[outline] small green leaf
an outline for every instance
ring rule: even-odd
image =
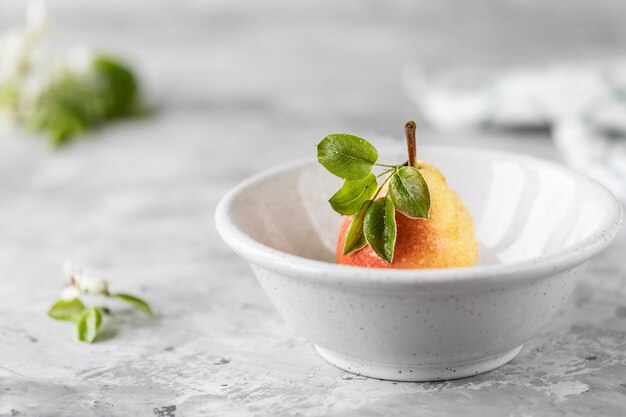
[[[78,297],[68,301],[64,300],[59,300],[50,308],[48,312],[48,316],[52,318],[57,320],[72,321],[77,321],[81,316],[85,310],[85,306],[82,301]]]
[[[325,137],[317,146],[317,153],[318,161],[329,171],[333,174],[347,180],[359,180],[367,177],[370,173],[374,164],[378,158],[378,153],[374,146],[362,138],[353,135],[345,134],[332,134]]]
[[[381,197],[374,201],[366,212],[364,220],[364,232],[367,242],[378,256],[384,259],[390,264],[393,260],[396,237],[396,232],[395,209],[392,200],[388,197]]]
[[[428,218],[430,207],[430,196],[428,186],[419,170],[413,167],[405,166],[398,169],[397,173],[394,174],[390,181],[389,194],[397,210],[409,217],[414,218]]]
[[[77,339],[80,341],[91,343],[95,340],[102,321],[102,317],[100,312],[98,308],[94,307],[90,307],[83,313],[79,320],[77,324]]]
[[[102,90],[101,93],[107,100],[106,111],[108,117],[115,117],[128,116],[136,110],[138,86],[136,78],[132,71],[124,64],[115,58],[104,56],[99,56],[94,60],[93,65],[101,83]]]
[[[343,186],[330,198],[329,202],[333,209],[337,212],[344,215],[352,215],[356,213],[364,201],[372,198],[377,188],[377,180],[375,174],[371,174],[362,180],[346,180]]]
[[[364,233],[363,227],[364,217],[372,202],[371,200],[364,201],[359,209],[359,211],[354,216],[348,230],[344,244],[343,253],[345,255],[356,251],[364,247],[367,243]]]
[[[48,88],[41,93],[33,104],[29,107],[24,115],[26,125],[36,132],[43,132],[47,134],[51,145],[56,147],[63,144],[73,137],[88,131],[105,117],[106,103],[102,95],[93,88],[89,82],[73,74],[67,74],[53,81]]]
[[[145,301],[137,297],[127,294],[119,293],[112,295],[115,297],[123,301],[128,303],[138,310],[142,311],[148,315],[153,316],[152,310],[149,304]]]

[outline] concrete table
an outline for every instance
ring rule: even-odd
[[[610,249],[594,261],[563,312],[510,363],[491,373],[457,381],[434,383],[398,383],[355,376],[328,365],[276,315],[246,264],[222,244],[213,225],[213,210],[220,197],[237,182],[258,171],[295,158],[313,158],[315,145],[328,131],[356,132],[380,144],[401,138],[404,120],[415,117],[415,110],[403,95],[400,75],[404,63],[418,58],[436,70],[477,63],[490,66],[519,62],[540,62],[555,55],[582,58],[618,53],[626,38],[626,27],[622,21],[626,6],[618,1],[571,6],[569,2],[459,2],[353,3],[333,4],[236,1],[160,3],[116,0],[98,3],[63,0],[52,4],[60,41],[100,45],[134,58],[156,110],[150,118],[115,124],[68,148],[53,153],[38,139],[18,130],[0,133],[0,416],[366,416],[401,415],[439,416],[626,415],[626,234],[622,233]],[[61,264],[72,259],[97,274],[112,277],[111,289],[140,294],[152,303],[157,317],[151,320],[118,304],[96,343],[90,345],[74,342],[72,325],[47,319],[46,311],[63,287]],[[420,142],[496,147],[558,159],[545,132],[445,135],[423,129]],[[23,1],[9,0],[0,5],[0,27],[19,21]]]

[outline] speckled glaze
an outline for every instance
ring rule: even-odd
[[[319,354],[330,363],[353,373],[384,379],[415,381],[451,379],[482,373],[502,365],[516,356],[525,342],[550,321],[574,289],[590,258],[605,248],[615,236],[622,222],[622,208],[612,194],[594,181],[553,163],[510,153],[456,148],[428,148],[421,150],[423,159],[438,167],[446,176],[450,185],[461,197],[474,217],[481,250],[479,265],[475,267],[438,270],[380,270],[337,265],[332,262],[340,219],[329,207],[326,200],[340,183],[313,162],[300,162],[260,174],[244,182],[224,197],[216,212],[217,228],[226,243],[249,262],[261,285],[282,317],[315,346]],[[389,150],[380,154],[385,161],[402,160],[401,150]]]

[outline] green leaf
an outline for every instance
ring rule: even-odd
[[[94,307],[90,307],[83,313],[79,320],[77,324],[77,337],[79,341],[90,343],[94,341],[96,337],[102,321],[102,317],[100,312],[98,308]]]
[[[117,294],[113,294],[113,296],[131,305],[135,308],[145,313],[150,316],[154,316],[152,310],[149,304],[144,300],[134,296],[127,294],[119,293]]]
[[[346,180],[343,186],[330,198],[329,202],[333,209],[337,212],[344,215],[352,215],[356,213],[363,202],[372,198],[377,188],[377,180],[375,174],[371,174],[362,180]]]
[[[390,264],[393,260],[396,237],[396,232],[395,209],[392,200],[388,197],[381,197],[374,201],[366,212],[364,220],[364,233],[367,242],[378,256],[384,259]]]
[[[390,181],[389,194],[397,210],[409,217],[414,218],[428,218],[430,207],[430,196],[428,186],[419,170],[413,167],[406,166],[399,168]]]
[[[333,174],[347,180],[359,180],[367,177],[370,173],[374,164],[378,158],[378,153],[374,146],[364,139],[353,135],[345,134],[332,134],[325,137],[317,146],[317,153],[318,161],[329,171]]]
[[[364,217],[372,202],[370,199],[361,204],[361,206],[358,211],[354,216],[348,230],[344,244],[343,253],[345,255],[356,251],[364,247],[367,243],[363,229]]]
[[[48,310],[48,316],[52,318],[57,320],[72,321],[77,321],[81,316],[85,310],[85,306],[79,298],[75,298],[69,301],[63,300],[58,301]]]
[[[106,114],[106,103],[102,95],[88,82],[72,74],[68,74],[61,78],[56,80],[39,96],[34,105],[29,108],[25,116],[26,125],[36,132],[43,132],[47,134],[52,145],[59,146],[71,138],[86,132],[103,120]]]
[[[138,83],[130,69],[114,59],[100,56],[93,60],[92,71],[86,74],[65,73],[53,80],[50,84],[24,112],[23,117],[26,125],[33,130],[47,135],[52,146],[57,147],[64,144],[74,137],[91,131],[107,120],[137,114]],[[9,96],[5,92],[2,96]]]
[[[130,69],[115,58],[104,56],[99,56],[94,60],[93,65],[101,83],[102,93],[107,100],[106,113],[108,117],[118,117],[130,115],[136,110],[136,103],[138,88],[138,84],[136,78]]]

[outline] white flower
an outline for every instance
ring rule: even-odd
[[[68,301],[72,300],[79,297],[80,293],[80,292],[77,287],[73,286],[67,286],[61,293],[61,299]]]
[[[26,49],[27,39],[26,34],[21,31],[15,29],[8,32],[4,33],[2,39],[0,39],[0,81],[4,82],[12,79],[18,75],[22,70],[24,66],[24,56],[26,53]]]
[[[106,295],[108,292],[108,284],[106,280],[88,275],[84,273],[78,277],[78,287],[80,292],[91,295]]]
[[[63,266],[64,277],[69,284],[75,285],[77,284],[78,278],[83,272],[77,265],[70,261],[66,261]]]
[[[0,39],[0,80],[6,80],[23,75],[27,72],[32,55],[47,25],[47,11],[44,3],[38,2],[32,2],[28,4],[26,12],[26,23],[24,27],[13,29],[4,33]]]
[[[88,272],[72,262],[67,261],[63,267],[65,278],[69,285],[62,293],[62,299],[72,299],[77,297],[81,294],[103,296],[108,296],[108,280],[90,275]]]

